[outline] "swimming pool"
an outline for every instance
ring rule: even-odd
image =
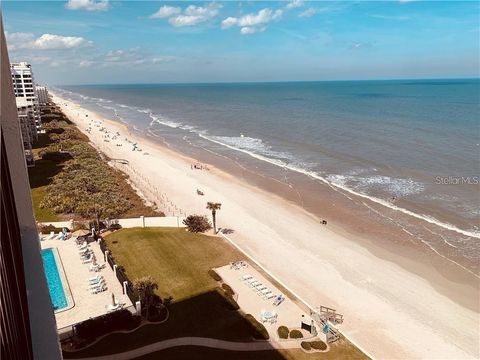
[[[42,255],[45,274],[46,276],[50,294],[54,310],[57,311],[67,307],[68,303],[62,282],[57,265],[53,248],[50,248],[42,250]]]

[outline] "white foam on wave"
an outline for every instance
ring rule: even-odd
[[[371,189],[375,189],[384,191],[396,196],[404,196],[421,193],[425,187],[423,183],[418,182],[410,178],[394,178],[387,176],[376,175],[364,177],[359,176],[331,174],[326,177],[332,184],[348,186],[362,192]]]
[[[385,200],[371,196],[355,190],[340,182],[334,183],[314,171],[310,171],[278,159],[273,159],[263,155],[255,153],[254,146],[240,148],[230,141],[230,143],[226,143],[221,141],[223,137],[208,136],[203,134],[199,134],[200,137],[223,146],[246,154],[252,157],[269,163],[281,167],[303,174],[320,181],[328,185],[334,190],[342,190],[351,194],[371,201],[375,203],[418,219],[443,228],[452,231],[471,237],[480,239],[480,231],[474,230],[467,230],[461,229],[456,226],[455,225],[443,222],[431,216],[423,214],[419,214],[407,209],[395,205]],[[249,141],[253,144],[259,144],[259,141]]]
[[[158,124],[170,127],[171,128],[178,128],[183,124],[170,121],[164,118],[154,114],[151,111],[150,113],[149,111],[148,116],[152,119],[149,125],[150,127],[154,125],[154,124]]]

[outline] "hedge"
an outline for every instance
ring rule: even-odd
[[[227,295],[229,296],[233,296],[234,294],[234,292],[232,288],[227,284],[223,283],[222,286],[222,287]]]
[[[308,351],[311,350],[312,347],[310,342],[302,341],[301,344],[301,346],[303,349]]]
[[[327,346],[323,341],[319,340],[318,341],[314,341],[310,342],[311,347],[314,349],[323,351],[327,349]]]
[[[40,226],[39,231],[40,229],[40,233],[45,234],[50,234],[51,232],[58,233],[62,232],[63,230],[63,228],[59,228],[54,226],[51,224],[47,225]],[[67,230],[68,232],[68,229]]]
[[[269,339],[269,335],[264,325],[259,322],[250,314],[246,314],[245,317],[249,322],[251,327],[252,335],[255,339],[260,340],[267,340]]]
[[[222,281],[222,279],[218,273],[217,273],[212,269],[211,268],[208,272],[209,275],[216,281]]]
[[[233,297],[226,292],[219,288],[218,289],[218,293],[224,298],[228,305],[228,309],[231,310],[235,311],[240,309],[239,305],[238,304],[233,298]]]
[[[287,339],[289,334],[289,330],[288,327],[284,326],[279,326],[281,327],[278,327],[277,331],[279,338],[283,339]]]
[[[138,326],[141,320],[139,317],[134,317],[131,312],[125,309],[123,309],[99,317],[87,320],[75,326],[75,331],[78,336],[85,339],[94,339],[102,335],[118,330],[131,330]]]
[[[301,331],[294,329],[295,330],[291,330],[289,336],[292,339],[296,339],[303,338],[303,335]]]

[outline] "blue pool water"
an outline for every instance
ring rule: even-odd
[[[52,247],[42,250],[42,254],[44,269],[46,276],[50,294],[54,310],[59,310],[63,308],[67,307],[68,303],[64,291],[62,281],[60,277],[57,265]]]

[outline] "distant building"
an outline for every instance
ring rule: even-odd
[[[32,70],[31,65],[25,62],[21,62],[19,63],[14,63],[10,64],[11,71],[12,77],[12,81],[14,89],[15,97],[20,98],[25,98],[27,102],[32,104],[34,120],[37,131],[40,131],[41,127],[41,123],[39,101],[34,85],[34,78]]]
[[[10,64],[10,68],[14,92],[16,99],[18,115],[21,127],[26,161],[28,166],[34,166],[34,161],[32,151],[32,145],[38,138],[38,134],[41,129],[40,104],[34,85],[34,80],[31,65],[25,62]],[[46,95],[46,90],[41,95]]]
[[[43,106],[47,104],[48,102],[48,91],[46,87],[44,86],[35,85],[35,91],[36,91],[40,107],[41,106]]]
[[[34,166],[34,161],[32,149],[32,143],[36,140],[37,136],[37,132],[35,124],[33,105],[29,102],[27,102],[26,98],[20,97],[16,97],[16,104],[17,110],[22,136],[22,138],[27,166]]]

